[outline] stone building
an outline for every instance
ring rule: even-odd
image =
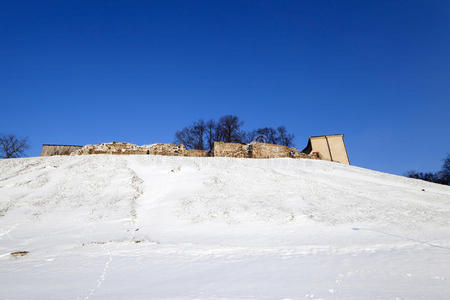
[[[331,161],[338,162],[349,165],[350,164],[347,151],[344,140],[344,134],[334,134],[336,135],[316,136],[310,137],[307,145],[302,152],[307,154],[318,153],[319,159]]]

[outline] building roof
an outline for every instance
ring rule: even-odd
[[[344,134],[331,134],[327,135],[315,136],[310,136],[310,138],[317,138],[331,136],[344,136]]]

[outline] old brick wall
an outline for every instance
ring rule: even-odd
[[[225,157],[244,158],[248,158],[249,156],[249,145],[247,144],[234,143],[214,142],[213,150],[212,152],[214,157]]]

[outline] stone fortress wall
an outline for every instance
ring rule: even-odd
[[[69,155],[73,152],[83,147],[84,146],[68,145],[57,145],[46,144],[42,145],[42,148],[40,156],[44,156],[63,155]]]
[[[339,162],[349,164],[347,154],[343,140],[343,135],[333,135],[334,138],[338,137],[342,138],[342,143],[338,142],[327,144],[326,153],[318,146],[324,146],[318,143],[317,137],[310,138],[307,147],[302,151],[292,148],[286,146],[255,142],[248,144],[235,143],[215,142],[212,151],[202,150],[187,150],[184,145],[166,144],[159,143],[157,144],[139,146],[134,144],[117,142],[109,143],[101,143],[96,145],[76,146],[52,145],[44,145],[40,156],[65,155],[82,155],[101,154],[124,155],[128,154],[145,155],[179,156],[198,157],[221,157],[244,158],[296,158],[321,159]],[[339,153],[340,156],[335,154],[333,156],[329,153]],[[332,159],[337,156],[339,160]]]
[[[297,149],[284,146],[253,142],[249,144],[233,143],[215,142],[212,151],[202,150],[188,150],[182,144],[178,145],[172,144],[156,144],[139,146],[134,144],[113,142],[114,143],[102,143],[95,145],[88,145],[75,149],[69,155],[110,154],[115,155],[131,154],[150,155],[177,156],[202,157],[222,157],[245,158],[279,158],[283,157],[300,158],[307,158],[316,159],[319,157],[314,154],[305,154],[298,151]]]

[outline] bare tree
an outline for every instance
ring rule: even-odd
[[[259,128],[248,133],[248,142],[257,141],[263,142],[271,144],[278,144],[278,139],[276,130],[270,127],[265,127],[263,128]]]
[[[182,144],[188,149],[193,149],[194,147],[194,141],[192,135],[191,128],[189,127],[184,127],[183,129],[176,132],[175,135],[175,143],[178,144]]]
[[[206,129],[205,123],[202,119],[198,121],[193,123],[191,126],[185,127],[181,130],[176,132],[175,137],[175,143],[182,144],[188,149],[192,149],[203,150],[205,149],[204,144],[204,137]]]
[[[260,140],[267,143],[287,146],[292,148],[294,145],[293,143],[294,135],[287,132],[287,130],[284,126],[280,126],[276,129],[269,127],[260,128],[253,131],[248,134],[249,142],[261,139]]]
[[[198,120],[200,121],[195,122],[191,128],[194,146],[193,148],[199,150],[204,150],[204,142],[205,126],[205,122],[202,120]]]
[[[444,158],[444,163],[441,170],[441,180],[443,184],[445,184],[450,185],[450,154],[448,155],[447,156],[445,160]]]
[[[241,143],[245,141],[245,134],[241,128],[243,125],[243,121],[240,121],[237,116],[227,115],[220,118],[217,124],[216,129],[216,141],[229,142],[227,143],[234,142]]]
[[[209,150],[213,149],[213,147],[216,135],[216,123],[212,118],[211,120],[207,121],[205,125],[205,140]]]
[[[406,176],[412,178],[419,179],[427,181],[446,185],[450,185],[450,156],[449,154],[445,160],[444,158],[444,163],[440,172],[425,172],[427,173],[412,171],[407,172]]]
[[[284,126],[280,126],[277,128],[278,136],[277,138],[278,140],[277,144],[286,146],[291,147],[295,146],[294,145],[293,141],[295,136],[294,135],[287,132],[286,128]]]
[[[199,150],[212,149],[215,141],[234,143],[249,143],[253,141],[260,141],[272,144],[285,145],[283,146],[294,147],[293,143],[294,135],[289,133],[283,125],[276,128],[268,127],[259,128],[249,132],[245,132],[242,128],[244,122],[240,120],[237,116],[231,115],[224,115],[217,122],[212,119],[206,121],[200,120],[192,123],[192,125],[185,127],[181,130],[176,132],[175,137],[175,143],[180,143],[185,145],[187,149],[197,149]]]
[[[28,139],[26,138],[19,138],[14,135],[9,134],[11,135],[4,135],[0,136],[0,157],[3,158],[15,158],[24,156],[25,152],[25,150],[29,148]]]
[[[442,171],[448,175],[450,175],[450,155],[449,153],[444,161],[444,163],[442,167]]]

